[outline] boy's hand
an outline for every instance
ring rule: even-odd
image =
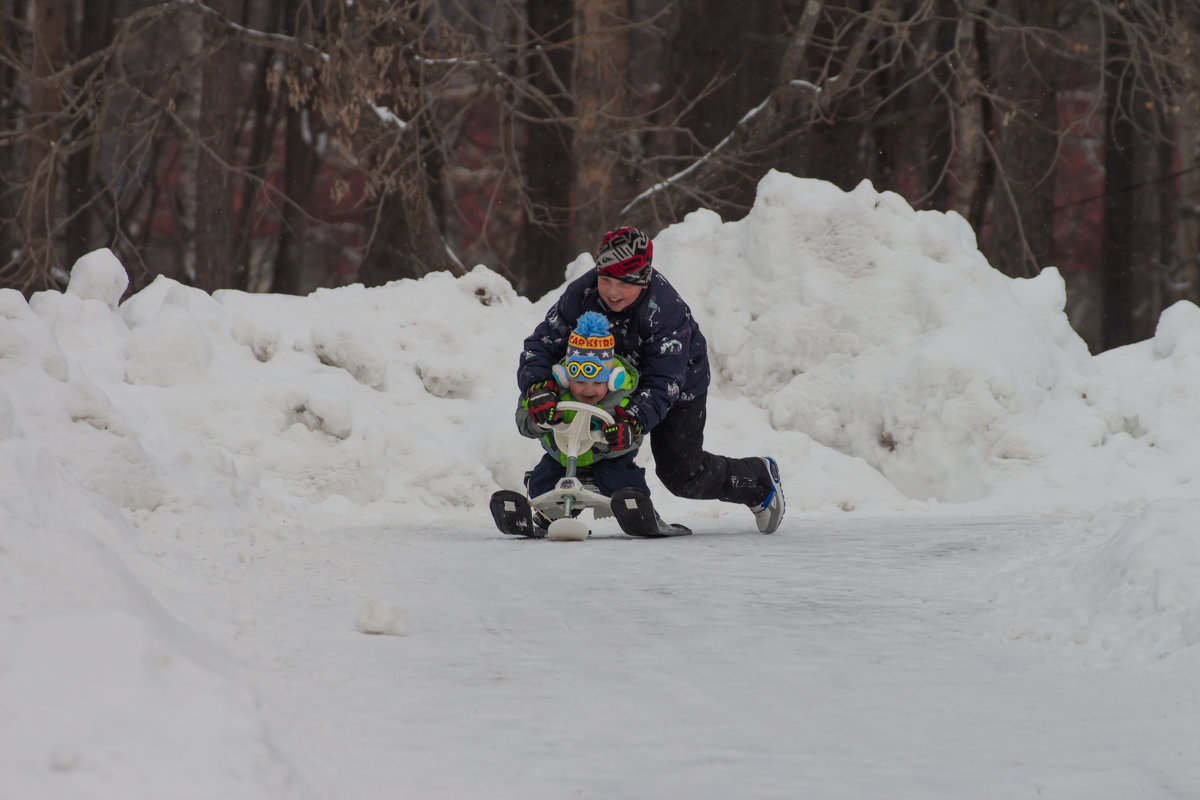
[[[641,433],[640,425],[633,418],[621,415],[614,423],[603,428],[602,432],[609,446],[615,451],[626,450],[630,448]]]
[[[557,410],[559,395],[556,385],[550,381],[541,381],[531,385],[526,393],[526,403],[527,411],[535,424],[544,427],[560,420],[560,415]]]

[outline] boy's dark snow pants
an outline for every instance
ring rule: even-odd
[[[667,489],[678,496],[690,499],[713,499],[748,505],[761,503],[769,491],[771,484],[765,463],[758,457],[736,459],[703,451],[703,442],[706,417],[706,393],[690,401],[677,403],[649,434],[657,475]]]

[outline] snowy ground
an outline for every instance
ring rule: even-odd
[[[274,685],[266,694],[267,717],[283,723],[275,744],[307,767],[306,781],[346,797],[376,796],[393,786],[402,797],[699,797],[1189,797],[1200,784],[1195,670],[1159,661],[1124,670],[1088,664],[1088,657],[1053,642],[1014,642],[1040,630],[1037,620],[1001,611],[1008,582],[1027,571],[1029,542],[1066,553],[1090,534],[1085,523],[990,519],[923,521],[811,520],[794,534],[761,541],[749,534],[700,529],[693,540],[643,543],[611,537],[577,548],[503,540],[481,547],[475,534],[414,532],[397,543],[392,529],[359,530],[342,561],[326,550],[313,571],[334,560],[367,596],[394,598],[410,611],[409,637],[363,639],[346,631],[347,591],[335,584],[315,603],[307,579],[295,586],[299,613],[273,623],[264,662],[293,651],[316,660],[305,669],[251,670],[251,678]],[[377,557],[391,551],[406,563],[401,571]]]
[[[551,298],[530,304],[490,271],[292,297],[200,292],[163,279],[118,306],[127,278],[104,250],[79,262],[66,294],[0,292],[0,798],[729,798],[1132,798],[1200,798],[1200,445],[1200,309],[1184,303],[1165,311],[1155,339],[1093,358],[1067,325],[1057,273],[1017,282],[990,270],[958,216],[913,212],[897,196],[769,175],[751,215],[733,224],[701,211],[656,238],[656,264],[689,299],[709,338],[715,370],[707,444],[719,453],[775,455],[783,471],[790,512],[777,535],[759,536],[747,510],[656,495],[666,515],[694,527],[692,538],[633,541],[604,520],[584,544],[509,539],[492,529],[485,498],[497,487],[514,488],[539,451],[513,428],[515,353]]]

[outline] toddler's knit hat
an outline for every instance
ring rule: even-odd
[[[600,312],[588,311],[581,315],[568,339],[567,353],[562,363],[556,366],[555,372],[560,384],[565,385],[567,380],[594,382],[609,382],[613,376],[615,361],[615,339],[610,329],[609,321]]]

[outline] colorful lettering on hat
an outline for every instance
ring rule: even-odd
[[[591,350],[610,350],[615,348],[615,339],[611,334],[603,337],[599,336],[590,336],[585,338],[574,332],[569,336],[569,346],[577,348]]]

